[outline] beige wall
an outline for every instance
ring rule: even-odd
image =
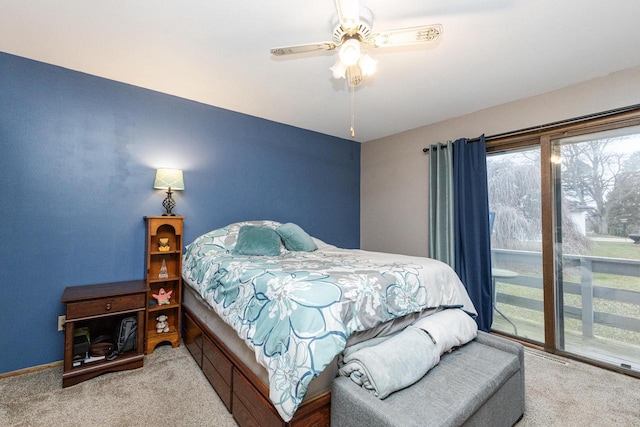
[[[640,103],[640,67],[635,67],[576,85],[473,113],[468,115],[365,143],[361,146],[361,249],[422,256],[428,256],[427,232],[428,212],[428,160],[422,149],[431,143],[453,140],[463,137],[476,137],[482,134],[491,135],[554,122]]]

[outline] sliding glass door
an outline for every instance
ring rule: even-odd
[[[640,371],[640,125],[561,138],[552,141],[552,150],[555,235],[554,239],[556,304],[556,347],[560,350],[628,369]]]
[[[487,157],[487,161],[492,259],[492,275],[494,306],[494,318],[492,329],[508,334],[542,343],[544,342],[544,323],[542,266],[541,192],[540,169],[540,150],[538,146],[506,152],[493,153]]]
[[[492,330],[539,345],[547,351],[566,355],[640,377],[640,107],[599,117],[549,125],[541,129],[510,133],[487,143],[487,163],[490,215],[493,291],[493,319]]]

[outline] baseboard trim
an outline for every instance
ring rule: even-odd
[[[63,363],[63,361],[57,361],[41,365],[20,369],[21,370],[12,371],[0,374],[0,379],[31,373],[36,372],[58,366],[61,366]]]

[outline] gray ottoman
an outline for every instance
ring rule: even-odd
[[[331,405],[331,425],[336,427],[385,426],[493,426],[513,426],[524,414],[524,353],[522,345],[490,334],[480,332],[475,340],[442,357],[440,362],[419,381],[411,386],[392,394],[384,400],[378,399],[346,377],[338,377],[333,381]]]

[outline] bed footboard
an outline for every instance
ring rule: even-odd
[[[183,333],[185,345],[227,408],[241,427],[248,427],[252,426],[261,427],[298,427],[302,426],[319,427],[328,427],[330,423],[330,391],[303,403],[299,408],[291,421],[285,423],[269,400],[267,387],[258,379],[252,371],[233,355],[226,345],[219,340],[217,336],[191,313],[188,308],[184,306]]]

